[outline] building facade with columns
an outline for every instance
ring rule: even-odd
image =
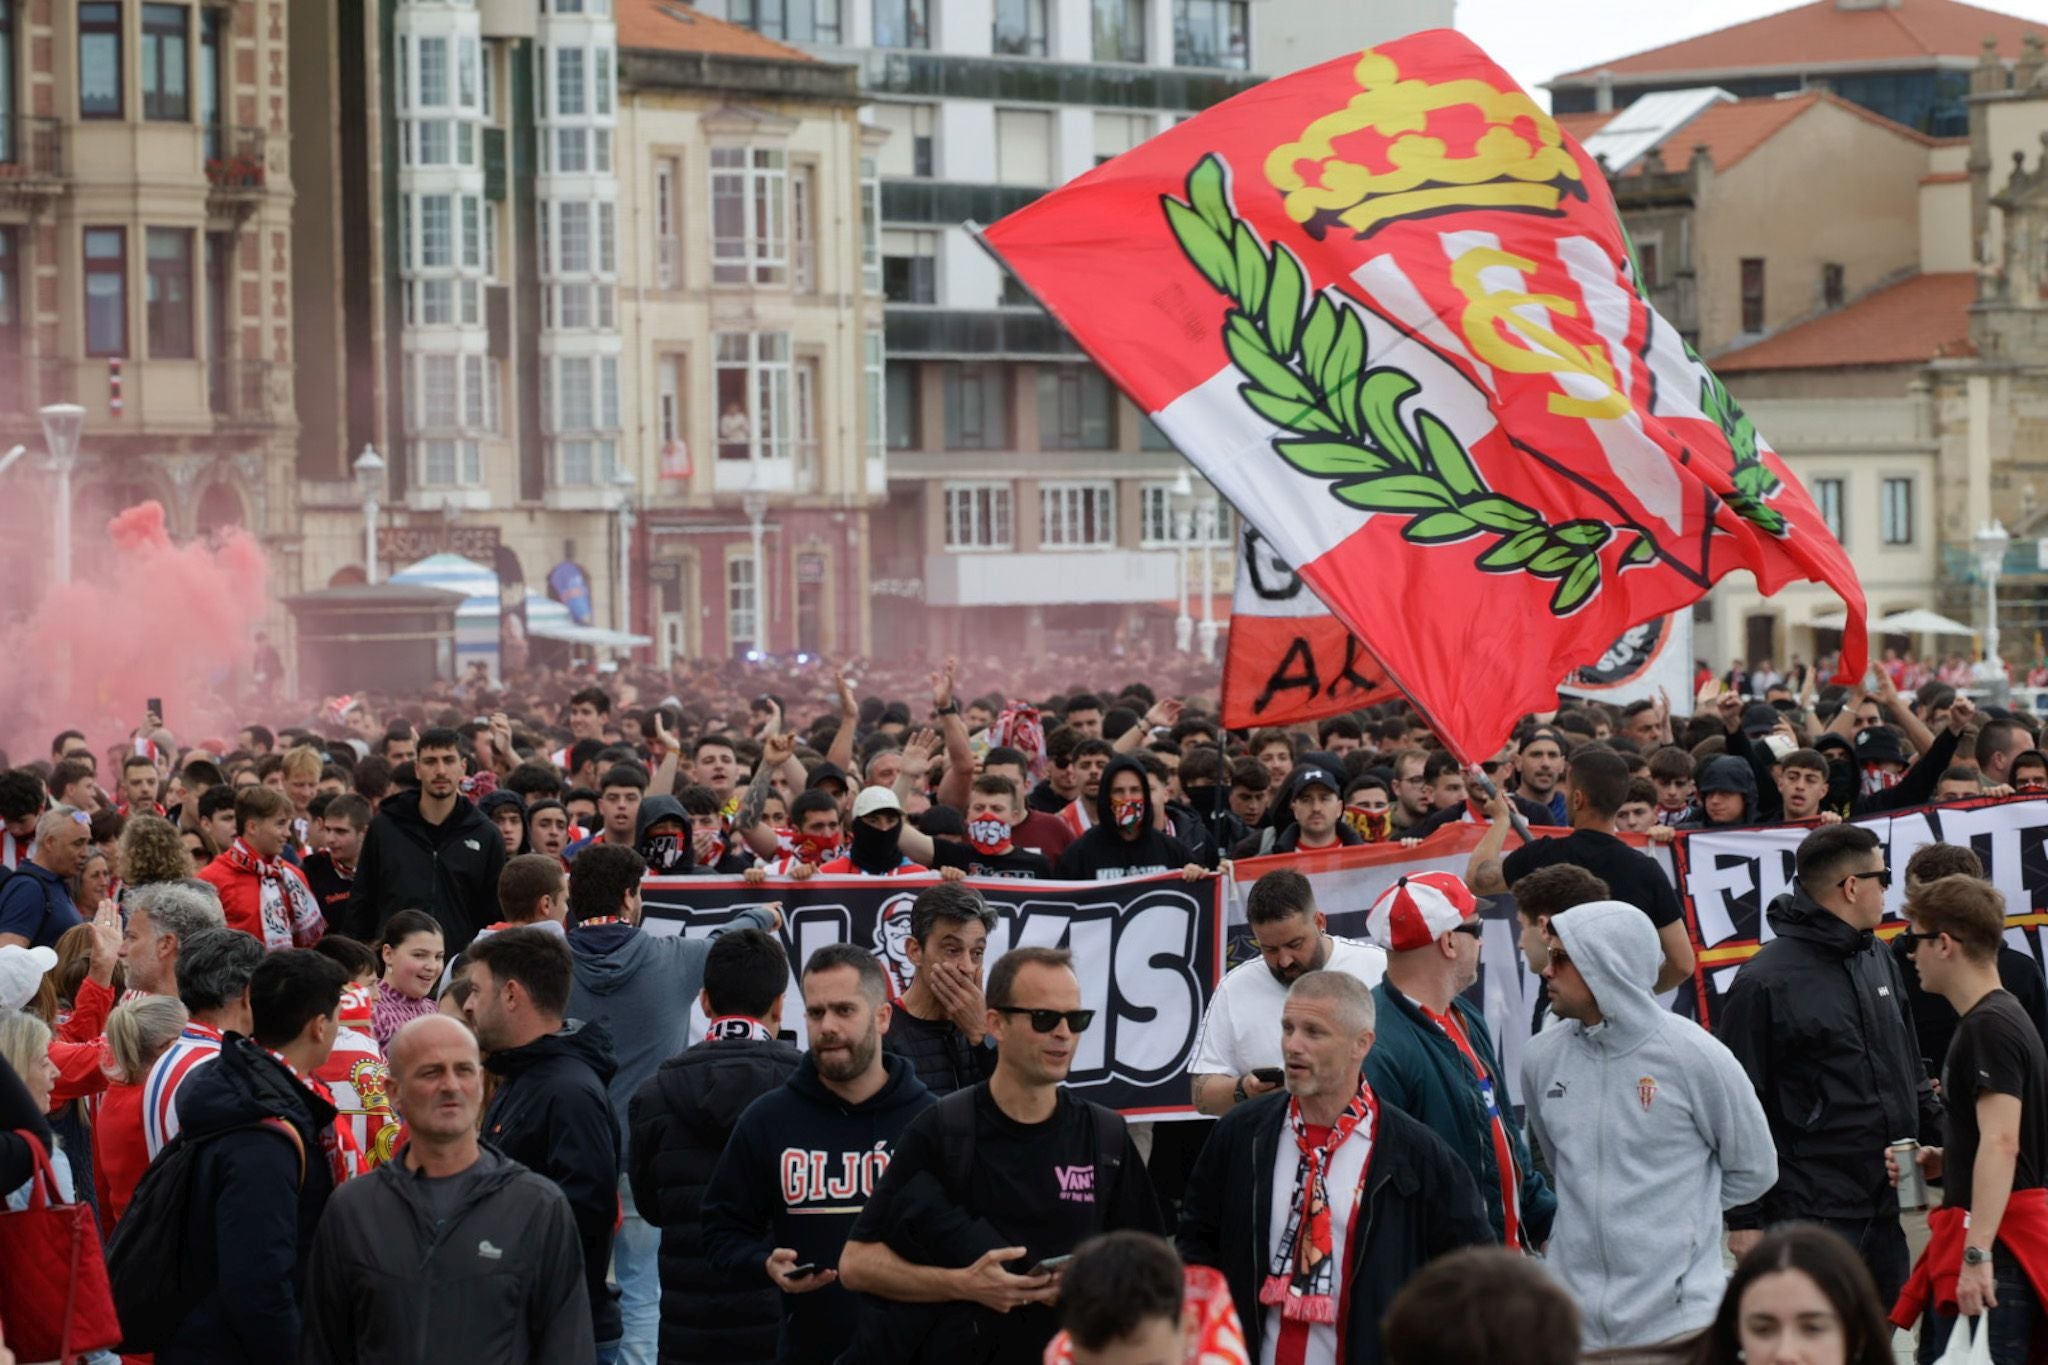
[[[115,512],[151,498],[162,504],[169,532],[181,538],[243,527],[274,546],[291,527],[295,333],[291,298],[293,185],[286,117],[286,0],[197,3],[192,0],[0,0],[0,450],[18,443],[40,455],[44,443],[37,408],[74,401],[86,410],[73,487],[73,538],[82,564]],[[47,544],[51,504],[18,494],[41,476],[36,459],[9,472],[0,518],[17,545]]]

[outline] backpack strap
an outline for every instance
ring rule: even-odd
[[[247,1127],[276,1131],[287,1138],[296,1152],[299,1167],[298,1184],[303,1189],[307,1168],[307,1159],[304,1141],[294,1125],[278,1117],[267,1117]]]
[[[1099,1212],[1106,1208],[1111,1193],[1118,1181],[1126,1147],[1127,1125],[1125,1118],[1119,1111],[1091,1101],[1086,1101],[1094,1144],[1095,1158],[1097,1207]]]
[[[971,1086],[942,1097],[937,1104],[939,1133],[944,1161],[944,1177],[948,1194],[957,1202],[965,1206],[971,1186],[974,1151],[974,1094],[976,1087]]]

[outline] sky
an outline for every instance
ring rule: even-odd
[[[1807,0],[1572,0],[1455,0],[1455,27],[1470,36],[1547,108],[1549,99],[1539,84],[1565,72],[1796,7]],[[1986,7],[2017,11],[2044,0],[1990,0]]]

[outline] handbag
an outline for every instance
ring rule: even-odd
[[[1945,1350],[1936,1365],[1991,1365],[1991,1337],[1989,1313],[1972,1317],[1957,1317]]]
[[[121,1336],[93,1210],[84,1204],[63,1202],[47,1150],[33,1133],[16,1130],[29,1145],[36,1162],[26,1209],[0,1212],[0,1322],[4,1322],[8,1345],[21,1359],[69,1362],[84,1353],[118,1346]]]

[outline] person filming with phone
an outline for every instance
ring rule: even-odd
[[[856,1221],[838,1263],[845,1287],[887,1302],[877,1325],[887,1332],[853,1360],[1037,1365],[1060,1325],[1056,1309],[1062,1268],[1079,1244],[1114,1229],[1161,1233],[1161,1210],[1121,1114],[1070,1095],[1064,1084],[1097,1013],[1084,1007],[1068,950],[1019,946],[997,958],[988,978],[986,1031],[996,1039],[997,1063],[991,1079],[947,1096],[905,1129],[885,1176]]]

